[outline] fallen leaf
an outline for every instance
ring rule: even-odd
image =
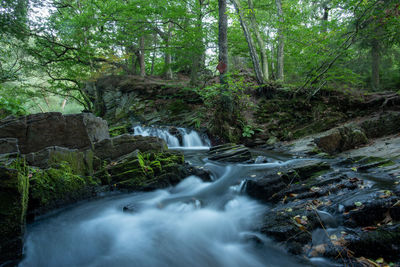
[[[287,199],[287,197],[286,194],[282,201],[282,204],[286,204],[285,203]]]
[[[354,202],[354,204],[357,208],[358,207],[362,206],[362,202]]]
[[[350,178],[349,180],[351,183],[355,183],[361,180],[357,179],[359,178],[353,177],[355,178]]]
[[[378,229],[378,227],[374,226],[366,226],[368,227],[363,227],[362,230],[365,231],[372,231]]]
[[[320,187],[314,186],[310,188],[310,191],[314,192],[318,192],[320,189]]]
[[[311,257],[314,257],[321,256],[325,253],[326,249],[326,244],[321,244],[313,247],[311,252],[310,253]]]
[[[355,171],[356,173],[357,171],[357,167],[352,167],[351,170]]]

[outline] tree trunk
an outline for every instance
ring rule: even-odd
[[[380,66],[380,49],[379,40],[375,38],[372,40],[371,47],[371,56],[372,60],[371,71],[372,74],[371,79],[371,84],[373,89],[375,90],[379,90],[380,88],[380,76],[379,72]]]
[[[277,62],[277,79],[283,81],[284,81],[284,41],[283,28],[284,20],[281,0],[276,0],[277,12],[279,20],[278,35],[278,41]]]
[[[229,68],[228,59],[228,55],[227,32],[227,21],[226,6],[227,8],[226,0],[218,0],[219,13],[218,28],[218,38],[219,58],[218,56],[219,62],[218,66],[222,66],[220,73],[220,81],[221,83],[225,83],[227,82],[225,78],[226,73],[227,73]]]
[[[165,62],[165,78],[169,80],[171,80],[173,79],[173,75],[171,66],[172,60],[171,54],[169,50],[169,45],[172,34],[172,22],[168,23],[168,30],[166,40],[165,39],[166,43]]]
[[[144,36],[141,36],[139,42],[139,49],[138,58],[140,71],[140,75],[141,77],[145,77],[146,73],[145,66],[145,40]]]
[[[192,65],[190,73],[191,75],[191,79],[190,83],[193,85],[197,85],[199,80],[198,77],[199,73],[204,67],[204,58],[205,50],[203,42],[203,16],[202,9],[204,0],[198,0],[196,27],[196,30],[199,30],[198,35],[196,32],[196,37],[193,44],[192,43],[194,50],[192,60]]]
[[[248,3],[251,15],[250,16],[250,22],[256,37],[260,50],[261,58],[262,72],[264,81],[270,80],[269,79],[269,74],[268,59],[267,55],[264,41],[260,33],[259,26],[256,20],[254,8],[253,0],[248,0]]]
[[[326,33],[328,29],[328,24],[329,12],[330,8],[329,8],[325,5],[324,7],[323,5],[324,13],[322,19],[322,32]]]
[[[260,68],[260,64],[258,59],[257,52],[254,46],[252,38],[250,32],[244,19],[245,19],[241,10],[240,4],[238,0],[232,0],[233,3],[236,11],[239,16],[240,23],[242,27],[248,46],[250,54],[250,55],[253,65],[254,70],[256,75],[256,79],[258,84],[263,84],[263,76],[262,72]]]

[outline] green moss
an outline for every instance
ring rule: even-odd
[[[93,152],[87,152],[87,153],[75,151],[51,151],[49,159],[49,166],[53,167],[57,167],[61,162],[68,163],[71,172],[75,174],[83,176],[87,174],[91,174],[93,167]]]
[[[155,182],[166,173],[179,173],[179,168],[184,162],[184,157],[182,153],[174,152],[143,153],[136,151],[123,158],[115,162],[111,162],[104,166],[102,170],[96,174],[101,180],[103,184],[115,185],[117,187],[123,189],[135,190],[151,183]]]
[[[109,133],[111,137],[113,137],[124,134],[128,133],[129,126],[127,125],[119,125],[121,126],[117,126],[111,127],[109,129]]]
[[[53,167],[46,170],[35,169],[32,173],[32,177],[30,181],[31,190],[30,191],[30,202],[31,208],[48,208],[53,207],[55,203],[60,202],[80,199],[87,186],[87,181],[79,175],[74,174],[70,165],[66,161],[55,168]]]
[[[0,249],[0,262],[18,259],[22,254],[22,242],[24,233],[27,208],[29,186],[27,169],[24,160],[20,159],[19,158],[6,166],[0,166]]]

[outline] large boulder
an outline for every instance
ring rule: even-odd
[[[165,141],[157,137],[152,137],[136,136],[125,134],[109,139],[105,139],[101,141],[94,144],[94,155],[102,160],[112,160],[132,152],[136,150],[143,152],[162,152],[168,149]]]
[[[0,138],[17,138],[19,147],[21,153],[24,154],[35,152],[50,146],[57,146],[77,149],[88,148],[94,143],[109,137],[108,126],[106,121],[97,117],[90,113],[86,113],[66,115],[60,113],[53,112],[49,113],[42,113],[29,115],[17,118],[13,117],[9,117],[0,121]]]
[[[356,127],[350,127],[352,126],[346,127],[338,128],[328,132],[321,137],[315,139],[314,141],[319,148],[323,151],[327,153],[332,154],[348,150],[364,144],[368,143],[368,139],[365,134],[362,130]]]
[[[19,170],[8,167],[1,166],[0,169],[0,247],[0,265],[5,264],[13,267],[22,255],[24,231],[25,231],[25,215],[27,210],[28,194],[28,188],[29,186],[28,177],[23,169],[23,165],[21,165]],[[14,162],[14,167],[19,166],[19,162]]]
[[[91,175],[93,172],[93,154],[92,150],[82,151],[75,149],[71,149],[62,147],[52,146],[43,149],[37,152],[33,152],[25,155],[25,159],[30,166],[38,167],[42,169],[46,169],[50,167],[54,167],[62,163],[68,163],[73,173],[83,176],[86,175]]]
[[[95,193],[94,188],[99,183],[90,176],[85,177],[75,174],[71,166],[68,162],[63,162],[55,166],[44,170],[42,169],[32,169],[31,172],[29,196],[28,215],[32,217],[43,214],[51,210],[58,208],[60,208],[78,201],[91,198]]]
[[[137,190],[151,190],[159,188],[162,188],[176,184],[188,174],[187,168],[184,164],[184,158],[182,153],[169,151],[170,152],[155,152],[141,153],[137,148],[136,150],[120,157],[112,161],[94,175],[100,178],[103,184],[107,185],[111,185],[116,188],[130,191]]]

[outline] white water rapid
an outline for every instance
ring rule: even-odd
[[[193,150],[200,149],[207,149],[210,147],[210,143],[209,139],[205,136],[204,137],[200,137],[199,133],[194,130],[191,130],[183,128],[175,128],[179,132],[175,135],[171,134],[168,128],[146,127],[138,126],[134,126],[134,135],[151,136],[155,136],[165,140],[169,148],[185,148]]]
[[[251,172],[273,169],[290,161],[280,163],[250,164],[228,165],[208,162],[203,166],[211,171],[215,182],[205,182],[194,176],[188,177],[172,188],[144,193],[143,192],[111,196],[98,200],[78,204],[38,220],[29,226],[25,247],[25,259],[20,263],[19,267],[43,267],[47,266],[64,267],[136,266],[173,267],[227,267],[304,266],[304,262],[301,263],[265,237],[255,232],[262,219],[269,208],[247,197],[240,192],[241,182]],[[205,159],[205,152],[198,152],[197,157]],[[123,207],[127,205],[131,208],[129,212],[123,212]]]

